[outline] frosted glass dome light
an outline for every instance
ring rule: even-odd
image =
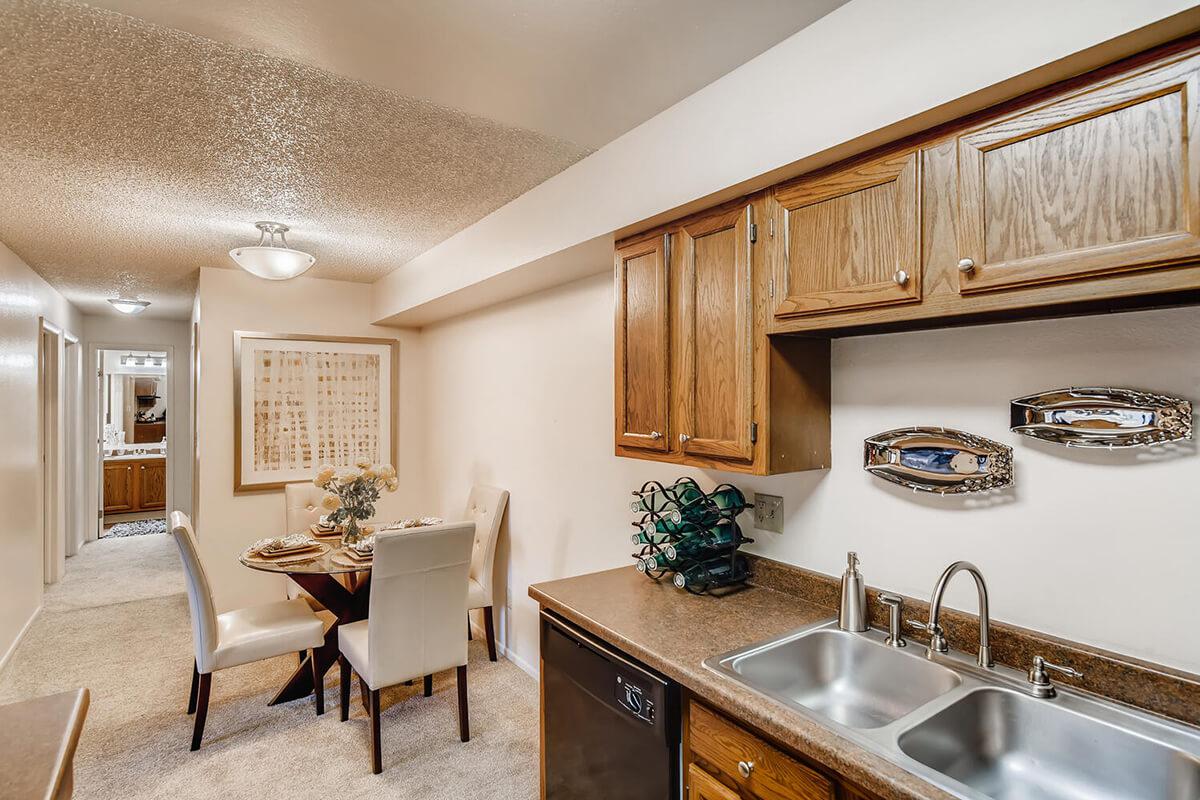
[[[124,314],[131,315],[135,315],[141,313],[150,303],[149,301],[120,297],[107,300],[115,309]]]
[[[261,232],[258,245],[236,248],[230,251],[230,256],[242,269],[261,278],[272,280],[285,280],[297,277],[309,269],[315,262],[315,257],[305,252],[289,248],[285,236],[289,226],[276,222],[261,221],[254,224]],[[275,239],[278,234],[281,245],[275,245]]]

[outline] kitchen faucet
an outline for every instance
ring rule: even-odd
[[[990,652],[989,640],[990,620],[989,616],[987,587],[982,574],[976,566],[966,561],[957,561],[948,566],[938,579],[932,594],[930,604],[930,614],[928,623],[909,621],[910,625],[929,634],[931,638],[929,652],[944,653],[948,651],[948,645],[940,621],[941,606],[946,587],[953,576],[960,571],[965,570],[974,578],[978,593],[979,619],[979,649],[977,661],[979,666],[991,668],[994,664]]]

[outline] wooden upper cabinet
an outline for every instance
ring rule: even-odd
[[[750,251],[751,206],[747,205],[684,223],[675,236],[675,257],[680,259],[681,321],[679,328],[682,356],[678,427],[680,448],[683,453],[746,461],[753,459],[752,356],[752,305]]]
[[[919,154],[912,149],[814,177],[800,179],[775,189],[777,227],[782,230],[776,240],[783,253],[776,260],[774,315],[779,318],[912,301],[920,299],[920,242]]]
[[[668,237],[660,236],[624,246],[616,251],[616,342],[615,353],[616,445],[664,452],[669,449],[669,318],[667,264]]]
[[[1192,55],[1093,85],[1064,97],[1012,114],[962,135],[958,138],[960,289],[963,293],[1065,280],[1166,265],[1200,257],[1200,198],[1196,197],[1200,173],[1200,132],[1197,128],[1200,88],[1197,84],[1200,57]]]

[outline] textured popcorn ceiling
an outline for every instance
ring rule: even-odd
[[[0,2],[0,239],[88,313],[109,311],[104,299],[126,289],[153,303],[146,315],[187,317],[198,267],[234,267],[226,251],[257,240],[252,222],[266,218],[290,224],[289,243],[318,257],[310,276],[362,281],[376,279],[581,158],[587,150],[550,137],[391,92],[282,59],[70,2]]]

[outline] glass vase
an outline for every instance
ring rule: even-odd
[[[357,521],[354,517],[349,517],[341,538],[341,543],[343,547],[348,547],[357,544],[362,538],[362,534]]]

